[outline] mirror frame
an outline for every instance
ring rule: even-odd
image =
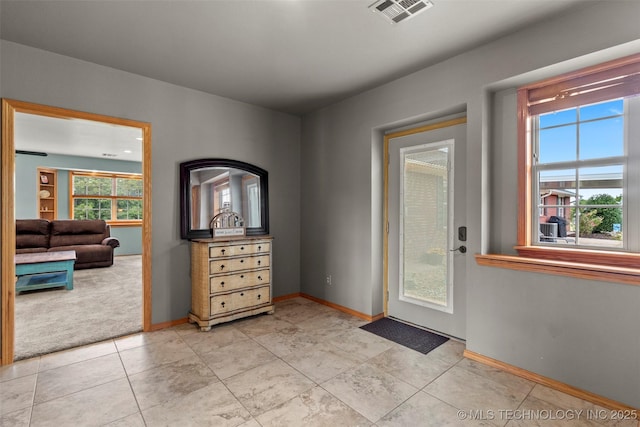
[[[190,183],[190,175],[192,171],[208,168],[232,168],[248,172],[257,176],[260,178],[260,207],[261,227],[246,227],[246,236],[265,235],[269,233],[268,190],[268,175],[267,171],[254,165],[236,160],[211,158],[207,159],[198,159],[180,163],[180,205],[181,239],[189,239],[212,238],[211,229],[190,229],[191,208],[190,197],[191,192]]]

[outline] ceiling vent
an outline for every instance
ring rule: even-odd
[[[434,6],[430,0],[380,0],[368,7],[375,13],[382,15],[387,21],[393,24],[405,21]]]

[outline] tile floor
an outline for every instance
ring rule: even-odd
[[[216,326],[207,334],[188,324],[151,333],[139,334],[23,361],[0,369],[0,426],[239,426],[248,427],[271,426],[505,426],[597,426],[637,427],[635,420],[617,424],[605,419],[603,408],[463,358],[463,344],[451,340],[425,356],[359,329],[364,321],[305,299],[297,298],[277,303],[275,315],[264,315]],[[574,418],[583,410],[580,420],[544,420],[540,418]],[[463,415],[472,416],[477,420],[463,420]],[[598,416],[587,418],[588,409]]]

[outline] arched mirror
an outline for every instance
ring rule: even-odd
[[[214,216],[226,210],[230,210],[239,214],[243,217],[247,235],[261,235],[268,234],[269,227],[268,214],[268,176],[267,171],[251,164],[234,160],[222,159],[198,159],[180,163],[180,184],[181,198],[180,202],[181,216],[181,238],[186,239],[205,238],[212,237],[210,222]]]

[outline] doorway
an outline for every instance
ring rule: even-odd
[[[465,271],[466,243],[465,212],[466,118],[462,117],[435,123],[401,132],[388,134],[385,138],[386,171],[385,176],[385,213],[387,228],[385,236],[385,315],[456,338],[465,339],[466,307]]]
[[[20,113],[70,120],[74,119],[97,122],[139,129],[141,135],[142,171],[143,189],[142,202],[143,218],[141,230],[142,240],[142,311],[142,324],[144,332],[150,330],[151,324],[151,125],[147,123],[30,103],[3,99],[2,104],[2,153],[1,190],[2,220],[0,228],[1,243],[0,248],[2,267],[1,304],[1,364],[9,364],[13,362],[15,345],[15,269],[14,261],[15,249],[15,173],[15,125],[16,115]]]

